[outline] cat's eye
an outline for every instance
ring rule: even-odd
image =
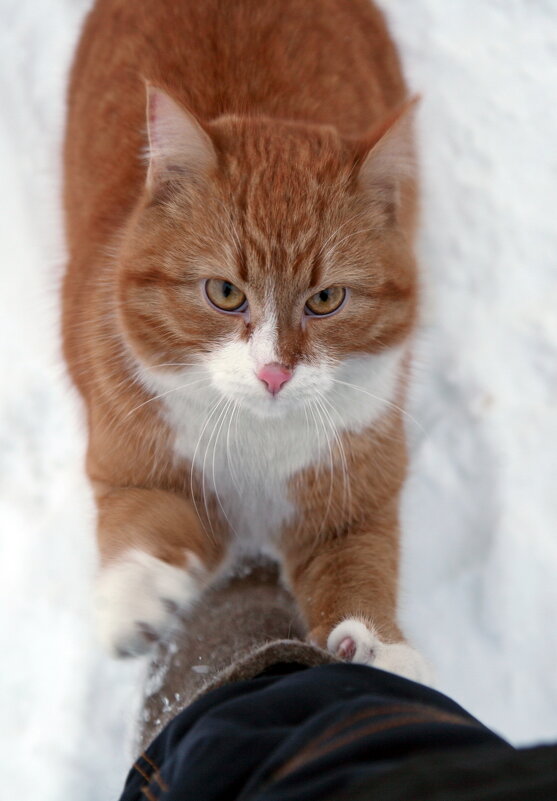
[[[219,310],[231,313],[244,311],[247,305],[246,295],[240,289],[230,282],[222,279],[207,279],[204,285],[205,293],[210,303]]]
[[[311,316],[326,316],[340,310],[344,303],[347,295],[346,289],[342,287],[330,287],[319,291],[308,299],[305,306],[305,313]]]

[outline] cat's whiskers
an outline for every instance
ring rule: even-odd
[[[344,385],[367,395],[371,398],[390,407],[409,419],[412,422],[419,428],[421,432],[425,434],[425,430],[421,423],[409,413],[404,408],[397,404],[384,398],[380,397],[357,385],[331,377],[331,381],[338,384]]]
[[[95,403],[102,410],[106,412],[98,418],[98,424],[105,428],[106,433],[115,432],[124,427],[125,417],[118,413],[124,404],[126,396],[132,391],[137,395],[144,395],[145,391],[132,376],[126,374],[124,378],[114,383],[107,384],[106,375],[99,375],[89,381],[89,385],[99,390],[99,394],[95,397]],[[114,379],[114,373],[110,373],[109,378]],[[120,405],[118,411],[116,406],[115,401]]]
[[[233,420],[236,419],[236,433],[237,431],[237,420],[239,413],[240,406],[239,402],[234,401],[234,407],[229,419],[226,440],[226,459],[232,482],[239,495],[241,494],[241,489],[235,472],[235,468],[231,459],[230,444],[230,434]]]
[[[340,231],[355,220],[362,216],[362,212],[358,212],[349,218],[336,228],[325,241],[318,250],[317,255],[318,257],[322,255],[325,249],[331,240],[338,235]]]
[[[235,419],[234,426],[234,437],[237,444],[239,440],[238,433],[238,422],[240,415],[240,414],[243,410],[241,401],[238,401],[238,412]]]
[[[197,379],[184,384],[166,391],[148,399],[135,407],[123,417],[127,419],[129,416],[148,404],[167,396],[172,393],[182,390],[201,383],[210,383],[211,380],[208,376],[203,378]]]
[[[138,394],[145,395],[145,389],[139,382],[139,378],[125,374],[124,378],[114,382],[115,374],[110,372],[108,376],[114,380],[107,385],[106,376],[100,375],[89,381],[90,385],[102,391],[95,399],[96,406],[105,413],[98,416],[97,423],[107,435],[118,434],[113,447],[105,451],[105,456],[109,455],[124,445],[129,444],[132,438],[132,430],[127,425],[127,415],[122,416],[119,412],[124,407],[125,397],[131,390]],[[159,426],[150,426],[145,429],[142,436],[142,447],[147,450],[151,449],[160,453],[160,442],[161,432],[165,425],[161,420]]]
[[[318,440],[317,445],[317,450],[321,451],[321,432],[317,420],[314,400],[310,399],[304,405],[304,409],[309,430],[310,426],[309,424],[308,409],[311,414],[314,425],[315,436]],[[323,469],[322,461],[320,458],[314,462],[313,467],[315,474],[316,483],[320,477]],[[296,530],[295,537],[297,537],[305,524],[307,519],[301,514]],[[312,547],[312,551],[319,546],[321,532],[320,527],[316,527],[316,535]]]
[[[303,406],[308,434],[308,439],[310,439],[311,429],[308,413],[308,409],[311,405],[311,399],[307,399],[303,404]],[[299,514],[298,521],[294,534],[294,539],[296,540],[300,533],[305,522],[304,514]],[[312,464],[312,469],[315,471],[316,479],[320,471],[319,462]],[[314,421],[315,423],[315,415],[313,415]]]
[[[105,447],[103,454],[105,458],[118,451],[122,448],[131,448],[137,452],[137,445],[133,441],[133,429],[125,426],[123,419],[107,412],[104,416],[99,418],[98,423],[103,429],[105,435],[112,436],[113,446],[110,448]],[[157,427],[153,426],[149,427],[143,434],[141,442],[141,448],[143,453],[154,452],[161,439],[164,425],[161,420],[161,425]]]
[[[234,403],[232,399],[227,402],[220,419],[221,420],[220,424],[213,448],[212,463],[212,477],[214,490],[218,503],[227,522],[236,537],[238,533],[230,520],[226,511],[222,503],[218,492],[215,471],[215,456],[221,432],[229,410]]]
[[[204,456],[202,464],[202,492],[205,512],[213,535],[214,536],[213,524],[209,513],[207,492],[206,491],[206,465],[207,459],[212,442],[220,421],[226,408],[227,403],[226,398],[223,397],[220,402],[214,423],[211,430],[206,444]]]
[[[206,484],[206,464],[208,455],[213,439],[216,430],[225,405],[225,399],[222,398],[217,408],[211,416],[214,420],[207,441],[201,468],[201,482],[203,505],[206,519],[210,529],[211,536],[216,540],[212,517],[209,507],[209,499]]]
[[[89,387],[95,387],[103,390],[108,399],[120,396],[123,387],[140,389],[134,378],[126,374],[122,379],[121,375],[117,375],[113,373],[105,373],[100,375],[89,377],[88,382]],[[107,377],[111,381],[107,384]],[[101,397],[98,402],[102,402]]]
[[[126,416],[119,413],[130,391],[134,391],[137,396],[144,396],[145,390],[135,383],[134,379],[127,377],[113,385],[107,386],[103,376],[99,376],[98,379],[93,379],[90,383],[92,387],[96,387],[101,392],[95,397],[95,402],[99,410],[104,411],[97,419],[98,425],[109,435],[118,433],[120,443],[116,442],[114,448],[106,453],[111,453],[119,447],[124,442],[121,438],[121,432],[126,430]],[[115,404],[115,400],[120,404],[118,409]],[[150,436],[159,436],[151,433]],[[129,443],[130,435],[126,441]]]
[[[333,244],[332,248],[329,249],[326,254],[327,258],[332,259],[336,252],[344,242],[353,237],[360,234],[380,230],[377,226],[370,226],[372,227],[363,228],[352,232],[341,239],[340,241]]]
[[[190,495],[199,521],[206,534],[207,533],[196,499],[194,489],[194,474],[196,458],[203,436],[208,425],[214,414],[224,400],[223,398],[217,398],[208,413],[199,435],[191,462],[190,475]],[[205,497],[204,480],[204,474],[202,471],[202,479],[201,486],[204,505],[207,510],[207,506]],[[207,513],[207,521],[210,523],[209,517]]]
[[[335,476],[333,453],[329,436],[325,424],[322,412],[324,411],[320,405],[318,398],[314,399],[315,411],[322,425],[328,449],[329,463],[329,492],[327,504],[317,536],[319,542],[325,529],[331,506],[333,494],[334,480],[334,474]]]
[[[227,521],[234,532],[236,533],[231,523],[221,502],[216,485],[215,466],[215,458],[218,441],[228,409],[232,401],[223,398],[224,406],[219,409],[216,420],[211,431],[205,452],[202,467],[202,490],[205,510],[212,534],[214,535],[213,523],[209,512],[206,487],[206,464],[209,453],[212,447],[212,468],[213,490],[218,503]]]
[[[103,368],[106,366],[115,366],[121,374],[123,365],[127,367],[127,359],[128,355],[125,350],[124,346],[120,342],[121,347],[117,351],[115,347],[109,356],[106,353],[102,363]],[[92,364],[88,358],[84,357],[77,357],[72,366],[72,375],[84,376],[89,378],[92,368]],[[98,362],[94,367],[99,367]]]
[[[153,365],[148,365],[145,369],[149,370],[153,370],[162,367],[202,367],[202,364],[200,362],[190,363],[166,362]]]
[[[350,479],[350,473],[344,445],[342,438],[338,431],[338,428],[331,413],[327,413],[326,407],[322,409],[326,413],[332,427],[335,440],[341,457],[343,476],[343,508],[342,506],[343,517],[347,512],[349,516],[352,506],[352,495]],[[333,413],[338,414],[338,410],[324,394],[317,392],[322,403],[326,403],[329,406]]]

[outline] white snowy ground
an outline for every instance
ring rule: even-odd
[[[426,322],[419,347],[409,429],[413,444],[413,466],[404,504],[405,537],[402,608],[407,630],[436,666],[441,688],[516,743],[557,740],[557,396],[557,102],[557,2],[549,0],[384,0],[414,89],[424,94],[420,120],[424,181],[422,260],[428,292]],[[92,534],[93,506],[82,472],[84,440],[78,404],[65,379],[58,353],[57,287],[63,263],[59,194],[59,150],[63,119],[63,91],[69,60],[88,0],[0,0],[0,436],[0,771],[4,796],[10,799],[104,801],[118,796],[129,760],[128,743],[137,705],[141,663],[113,663],[98,651],[91,625],[91,585],[96,565]]]

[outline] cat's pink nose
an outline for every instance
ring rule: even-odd
[[[272,395],[276,395],[287,381],[289,381],[292,376],[292,371],[277,363],[270,363],[263,366],[257,373],[257,377],[266,384],[268,390]]]

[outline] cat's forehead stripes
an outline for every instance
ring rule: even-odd
[[[291,288],[294,281],[298,291],[318,287],[322,285],[325,272],[325,266],[320,252],[310,253],[299,252],[291,257],[287,249],[281,250],[277,248],[266,252],[259,248],[251,248],[247,247],[235,256],[234,261],[238,277],[245,287],[261,285],[261,279],[271,279],[276,286],[275,293],[286,286]],[[265,285],[267,293],[271,285],[267,280]],[[246,250],[251,251],[251,259],[246,254]]]
[[[320,285],[322,280],[323,272],[323,264],[322,260],[321,251],[319,250],[313,257],[311,264],[310,283],[310,287],[316,287]]]
[[[245,283],[249,283],[249,274],[248,261],[246,257],[245,252],[243,247],[239,247],[236,251],[236,264],[238,272],[240,279]]]
[[[324,239],[342,220],[349,171],[349,165],[338,134],[331,130],[321,128],[310,132],[294,124],[278,123],[271,126],[264,122],[228,121],[228,128],[222,120],[210,126],[221,153],[221,169],[218,178],[222,203],[233,215],[232,235],[240,239],[243,251],[237,258],[238,275],[244,280],[257,281],[260,271],[295,277],[303,270],[307,274],[305,284],[314,286],[320,279],[321,263],[320,249]]]

